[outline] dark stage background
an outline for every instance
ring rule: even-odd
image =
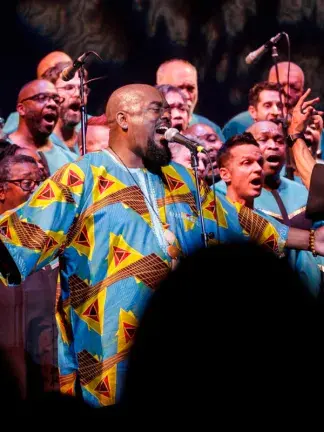
[[[6,116],[15,109],[15,100],[21,85],[35,78],[37,62],[51,50],[64,50],[74,59],[87,50],[96,50],[106,62],[100,64],[96,59],[89,64],[90,76],[108,75],[107,79],[93,84],[87,110],[94,115],[102,113],[108,97],[113,90],[122,85],[134,82],[154,84],[156,67],[164,60],[175,57],[187,59],[198,67],[200,79],[199,112],[222,125],[232,116],[246,108],[248,89],[256,82],[264,78],[272,60],[269,52],[255,65],[248,67],[243,61],[249,51],[255,49],[280,31],[287,31],[291,40],[291,59],[304,69],[306,76],[306,86],[311,86],[313,93],[324,99],[323,73],[324,69],[324,0],[230,0],[226,1],[188,0],[8,0],[1,5],[1,22],[0,115]],[[287,44],[283,39],[278,46],[281,60],[287,60]]]

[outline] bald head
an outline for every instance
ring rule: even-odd
[[[106,114],[109,130],[109,146],[121,159],[128,167],[139,167],[148,166],[157,168],[169,163],[171,158],[171,154],[164,136],[165,128],[170,127],[170,110],[162,94],[155,88],[151,86],[143,84],[132,84],[119,88],[114,92],[109,99],[106,108]]]
[[[122,87],[113,92],[108,101],[106,107],[106,115],[109,127],[111,128],[116,126],[117,116],[117,112],[123,111],[134,114],[141,112],[143,104],[145,100],[152,96],[155,100],[161,102],[162,97],[159,91],[153,87],[149,85],[143,84],[130,84]]]
[[[197,103],[198,99],[198,82],[197,71],[195,67],[190,63],[185,60],[179,59],[175,59],[167,61],[161,64],[157,71],[156,81],[157,85],[161,85],[168,84],[178,87],[183,91],[188,100],[188,105],[190,109],[191,115]]]
[[[171,59],[161,64],[157,70],[156,81],[157,85],[168,84],[170,84],[175,85],[166,80],[166,79],[170,73],[173,69],[182,69],[186,68],[191,70],[192,71],[197,75],[197,71],[194,65],[193,65],[189,62],[183,59]]]
[[[29,82],[22,87],[19,93],[17,102],[20,103],[22,100],[32,96],[38,93],[45,93],[49,92],[52,93],[57,93],[56,88],[52,83],[46,80],[40,79],[36,80],[34,80]]]
[[[293,108],[296,104],[298,100],[304,92],[304,74],[302,70],[298,65],[294,63],[290,63],[289,80],[289,90],[288,87],[288,62],[280,62],[278,64],[279,80],[283,87],[286,95],[288,107]],[[272,66],[269,72],[268,81],[276,83],[277,82],[276,75],[276,71],[275,66]]]
[[[217,135],[213,128],[210,126],[206,124],[200,123],[196,123],[188,128],[186,131],[187,132],[192,135],[199,137],[208,134],[213,134]]]
[[[39,63],[37,67],[37,78],[40,78],[46,70],[54,66],[58,63],[63,62],[72,62],[72,61],[71,57],[67,54],[61,51],[53,51],[44,57]]]
[[[261,131],[270,130],[274,130],[282,132],[281,131],[281,126],[271,121],[258,121],[254,123],[246,130],[246,132],[250,132],[253,136],[259,132]]]
[[[19,93],[16,108],[19,115],[19,122],[18,131],[24,131],[28,129],[31,136],[33,137],[35,146],[40,147],[44,145],[49,136],[53,131],[58,118],[59,106],[60,101],[58,93],[54,84],[46,80],[41,79],[29,82],[23,86]]]

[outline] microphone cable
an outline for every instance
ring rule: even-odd
[[[290,95],[290,77],[291,59],[291,47],[289,35],[285,32],[283,32],[281,33],[285,36],[287,44],[287,51],[288,63],[287,82],[287,90],[288,98]],[[285,118],[285,123],[287,124],[288,122],[288,109]]]

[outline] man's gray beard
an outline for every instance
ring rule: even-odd
[[[71,114],[68,113],[68,110],[63,111],[65,112],[60,113],[60,118],[64,127],[72,129],[76,127],[79,123],[81,118],[81,116],[79,113]]]

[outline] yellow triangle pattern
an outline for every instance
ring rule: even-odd
[[[125,336],[125,328],[124,324],[128,324],[132,327],[138,327],[138,321],[133,312],[131,311],[126,312],[124,309],[120,309],[119,320],[119,326],[116,335],[118,338],[118,353],[130,347],[133,341],[132,339],[127,340]]]
[[[16,232],[10,216],[8,218],[4,219],[1,220],[0,229],[0,238],[7,243],[10,243],[15,245],[16,246],[20,246],[22,245]],[[7,229],[8,236],[4,236],[1,232],[1,227],[3,226],[6,225]]]
[[[31,207],[38,207],[44,209],[54,203],[59,202],[66,202],[66,200],[60,189],[56,183],[50,179],[48,179],[43,183],[34,195],[32,195],[29,205]],[[46,199],[41,198],[47,191],[54,196],[50,198]]]
[[[175,169],[173,166],[169,165],[162,167],[162,171],[166,178],[168,185],[170,181],[173,184],[174,180],[184,184],[180,187],[176,189],[172,190],[172,187],[166,188],[165,189],[165,196],[168,197],[172,195],[178,195],[190,193],[190,189],[188,187],[186,183],[180,175]]]
[[[104,198],[109,195],[128,187],[118,179],[107,172],[103,166],[99,167],[91,166],[92,171],[95,182],[93,188],[93,203]],[[113,183],[109,187],[101,189],[101,185],[100,180],[104,183],[105,181]]]
[[[218,200],[216,196],[216,212],[213,211],[215,206],[214,197],[213,193],[211,192],[206,199],[203,204],[203,214],[205,218],[211,220],[215,221],[215,213],[218,220],[218,225],[223,228],[228,228],[227,219],[226,221],[226,216],[228,213],[224,208],[221,203],[219,199]]]
[[[89,215],[83,222],[82,226],[81,226],[80,230],[73,240],[71,246],[75,248],[79,255],[83,255],[87,256],[90,261],[92,260],[93,254],[95,247],[95,234],[94,232],[95,228],[94,219],[93,215]],[[85,235],[88,241],[80,241],[80,236]]]
[[[70,382],[64,385],[60,385],[60,389],[61,393],[66,394],[72,396],[76,395],[75,394],[75,380],[72,382]]]
[[[195,226],[197,222],[197,217],[195,217],[195,216],[183,213],[181,213],[182,218],[184,226],[186,232],[191,231]]]
[[[84,184],[85,174],[81,168],[77,165],[73,163],[72,163],[70,164],[69,164],[67,169],[64,170],[61,178],[60,183],[67,186],[71,191],[72,192],[77,195],[81,195],[83,188]],[[76,180],[79,179],[79,181]]]
[[[48,236],[54,240],[54,241],[51,246],[50,244],[48,248],[44,247],[44,248],[37,263],[37,266],[41,265],[41,263],[51,256],[60,248],[61,244],[63,244],[66,238],[66,236],[63,231],[59,231],[57,232],[48,230],[46,231],[45,231]]]
[[[115,365],[96,378],[85,386],[86,391],[87,390],[98,399],[99,403],[104,406],[111,405],[115,403],[116,397],[116,383],[117,365]],[[103,391],[108,383],[107,392]],[[104,385],[100,384],[104,382]],[[99,390],[102,389],[102,391]]]
[[[87,323],[89,329],[96,331],[99,335],[103,335],[104,319],[104,312],[106,296],[106,290],[103,290],[98,293],[96,297],[92,297],[75,310],[80,319]],[[97,315],[92,317],[84,314],[92,305],[97,311]]]
[[[114,233],[110,233],[109,244],[108,267],[108,275],[110,276],[133,263],[144,257],[138,251],[134,249],[130,246],[128,244],[125,240],[122,235],[115,235]],[[126,251],[129,255],[125,257],[125,259],[119,261],[115,259],[116,248]]]
[[[64,343],[68,345],[72,342],[69,337],[67,333],[67,330],[65,322],[67,321],[70,326],[70,313],[71,307],[69,303],[67,306],[63,308],[64,319],[61,315],[58,310],[56,311],[55,316],[57,325],[60,331],[61,338],[63,342]]]

